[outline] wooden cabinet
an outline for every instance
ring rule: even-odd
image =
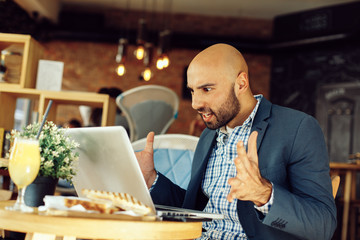
[[[19,89],[7,86],[1,86],[0,91],[0,127],[10,130],[13,128],[16,103],[17,98],[25,98],[35,100],[34,110],[39,114],[39,121],[41,121],[47,107],[49,100],[53,100],[53,103],[48,115],[47,120],[56,121],[57,109],[58,106],[63,104],[76,105],[86,105],[92,107],[98,107],[103,109],[102,114],[102,126],[109,126],[114,125],[116,110],[116,106],[115,101],[106,94],[91,93],[85,92],[63,91],[47,91],[27,88]]]
[[[5,77],[5,82],[0,82],[0,88],[3,88],[3,86],[10,86],[16,88],[34,88],[36,84],[36,77],[38,66],[39,59],[41,59],[43,55],[43,47],[35,40],[29,35],[15,34],[0,33],[0,51],[6,54],[2,54],[3,61],[8,62],[7,79]]]

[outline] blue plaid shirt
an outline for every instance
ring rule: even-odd
[[[203,228],[207,230],[205,231],[200,239],[248,239],[242,227],[238,217],[237,208],[237,200],[235,199],[232,203],[228,202],[226,198],[230,190],[230,186],[228,183],[228,179],[236,176],[236,168],[234,164],[234,160],[237,156],[236,145],[238,141],[242,140],[247,149],[248,138],[249,138],[253,120],[256,114],[258,107],[263,96],[261,95],[256,95],[255,97],[258,102],[253,111],[243,124],[233,129],[223,128],[217,130],[218,132],[217,142],[211,154],[202,184],[203,191],[209,198],[208,203],[204,210],[206,212],[212,212],[224,214],[225,218],[222,220],[214,220],[210,222],[203,222]],[[273,200],[273,193],[270,200],[270,201],[262,207],[254,207],[265,214],[269,211]]]

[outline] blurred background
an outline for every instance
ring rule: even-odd
[[[177,118],[167,132],[188,134],[190,126],[197,114],[191,107],[191,97],[186,88],[186,69],[193,57],[203,49],[215,43],[221,42],[231,44],[242,52],[248,62],[252,89],[257,94],[262,94],[274,103],[300,110],[316,117],[323,129],[332,162],[348,162],[350,155],[360,151],[360,139],[357,135],[360,131],[360,1],[326,0],[225,0],[219,1],[197,0],[12,0],[0,0],[0,33],[29,34],[44,47],[43,59],[63,62],[63,71],[61,89],[65,91],[99,92],[101,88],[117,88],[124,91],[140,86],[153,84],[167,87],[176,92],[180,102]],[[57,125],[66,125],[70,119],[82,119],[78,106],[64,105],[58,107]],[[359,231],[351,234],[351,239],[359,238]],[[357,225],[359,221],[359,213],[357,208]],[[333,239],[340,236],[337,231]]]

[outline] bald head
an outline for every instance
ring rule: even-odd
[[[231,79],[235,79],[240,72],[244,72],[248,75],[248,67],[244,58],[240,52],[235,48],[229,45],[225,44],[216,44],[207,48],[198,54],[192,61],[189,66],[188,70],[188,74],[191,74],[192,72],[205,71],[212,74],[220,74],[222,78]]]
[[[192,107],[200,113],[208,128],[215,129],[226,125],[233,128],[242,124],[250,114],[257,102],[253,95],[249,85],[248,74],[248,67],[241,53],[235,48],[226,44],[216,44],[207,48],[198,54],[192,61],[189,66],[187,74],[188,78],[188,87],[192,93]]]

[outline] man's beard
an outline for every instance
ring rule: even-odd
[[[211,122],[204,122],[207,127],[208,128],[214,130],[226,125],[232,120],[236,117],[240,110],[240,104],[234,92],[233,87],[230,91],[230,94],[226,101],[221,105],[218,111],[219,112],[213,112],[211,108],[207,109],[206,108],[206,112],[209,112],[213,114],[216,119],[215,123]]]

